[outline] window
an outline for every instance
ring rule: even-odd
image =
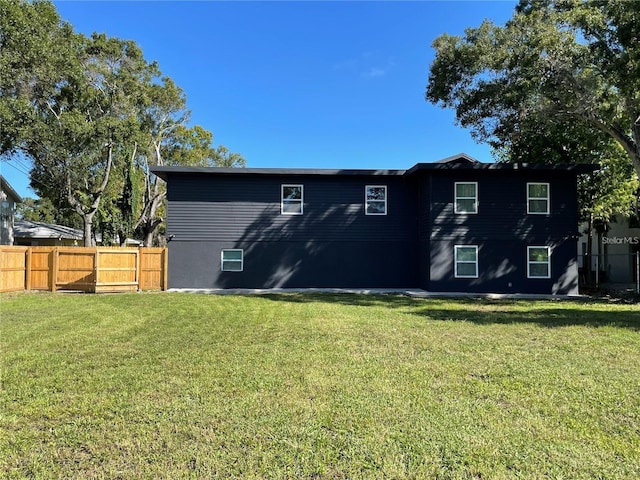
[[[386,215],[387,211],[387,186],[371,185],[365,186],[365,215]]]
[[[550,247],[546,246],[529,246],[527,249],[528,260],[527,261],[527,278],[550,278]]]
[[[221,271],[239,272],[243,271],[243,249],[225,249],[221,251]]]
[[[527,214],[549,214],[549,183],[527,183]]]
[[[281,196],[281,213],[291,215],[303,215],[303,185],[282,185]]]
[[[478,278],[478,246],[465,246],[455,245],[455,278]]]
[[[455,203],[454,212],[457,214],[475,214],[478,212],[477,191],[477,182],[455,182]]]

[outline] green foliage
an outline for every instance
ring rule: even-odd
[[[150,244],[162,221],[160,216],[166,190],[148,170],[152,164],[244,166],[244,159],[221,146],[213,148],[213,134],[200,126],[188,127],[189,114],[184,93],[170,78],[162,76],[157,64],[146,61],[136,43],[93,33],[91,37],[74,33],[72,28],[60,19],[53,5],[44,1],[0,0],[1,9],[0,104],[3,126],[0,130],[0,154],[9,155],[19,151],[29,156],[34,164],[31,174],[32,186],[39,196],[47,198],[61,211],[74,211],[84,222],[85,244],[89,244],[96,226],[111,240],[136,233]]]
[[[82,228],[82,224],[77,216],[75,216],[71,210],[63,210],[54,206],[50,199],[46,198],[35,198],[25,197],[21,203],[16,204],[16,219],[69,226],[73,228]]]
[[[583,302],[414,299],[397,296],[303,294],[248,297],[182,294],[93,295],[25,294],[1,296],[0,338],[3,353],[3,410],[0,419],[0,475],[5,478],[279,478],[509,479],[516,478],[626,479],[640,476],[640,405],[637,366],[640,361],[640,310],[637,305]]]
[[[470,129],[477,139],[488,141],[504,160],[536,162],[592,162],[598,160],[615,161],[608,155],[618,144],[637,175],[640,166],[640,2],[619,1],[545,0],[521,0],[512,18],[502,27],[485,20],[480,27],[467,29],[463,38],[444,34],[435,40],[436,57],[430,68],[426,100],[455,110],[457,122]]]

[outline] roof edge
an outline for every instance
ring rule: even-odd
[[[0,176],[0,189],[8,193],[19,203],[23,203],[23,199],[8,182],[1,174]]]

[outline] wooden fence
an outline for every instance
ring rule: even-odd
[[[88,292],[118,292],[144,290],[167,290],[167,248],[77,247],[34,247],[0,246],[0,292],[27,290],[68,290]]]

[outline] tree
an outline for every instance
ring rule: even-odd
[[[137,159],[143,182],[140,188],[141,206],[134,227],[146,246],[152,246],[154,236],[163,220],[160,213],[166,197],[166,187],[150,170],[150,166],[174,165],[193,166],[245,167],[245,160],[241,155],[229,152],[225,146],[213,147],[213,134],[201,126],[187,127],[191,112],[186,108],[186,95],[169,77],[164,77],[158,82],[148,85],[146,92],[146,103],[141,112],[141,124],[147,138],[145,148],[140,150],[140,154]]]
[[[521,0],[512,18],[502,27],[485,20],[478,28],[467,28],[464,37],[442,35],[433,42],[437,54],[431,66],[426,93],[426,100],[447,108],[455,108],[457,123],[470,128],[475,138],[488,142],[495,148],[519,158],[533,144],[541,154],[549,131],[556,140],[569,137],[562,134],[562,129],[579,130],[581,139],[591,138],[591,143],[613,141],[619,145],[636,174],[640,174],[640,2],[613,0]],[[573,156],[572,161],[582,160]]]
[[[33,159],[32,186],[38,194],[68,204],[83,219],[85,247],[93,244],[93,221],[108,186],[114,163],[122,162],[123,153],[138,129],[136,114],[139,97],[139,85],[152,75],[155,67],[145,62],[139,49],[134,43],[94,34],[90,39],[79,35],[68,51],[79,60],[65,80],[59,83],[44,105],[37,109],[31,132],[24,136],[22,147]]]
[[[76,36],[68,23],[61,21],[53,4],[45,1],[0,0],[0,117],[2,125],[0,129],[0,155],[8,155],[20,148],[25,131],[34,119],[34,106],[46,104],[57,84],[64,81],[65,75],[76,61],[74,57],[68,54],[68,45],[75,41]]]
[[[0,0],[0,38],[2,49],[0,56],[0,113],[2,121],[0,132],[0,155],[25,154],[32,160],[31,186],[43,198],[47,198],[59,211],[72,211],[83,220],[85,245],[91,245],[96,225],[106,239],[123,241],[135,232],[150,245],[162,221],[160,213],[166,193],[164,188],[150,172],[150,165],[195,165],[244,166],[244,159],[223,146],[213,147],[213,134],[200,126],[188,127],[189,117],[184,92],[167,77],[162,77],[157,65],[146,61],[136,43],[96,34],[88,37],[74,33],[72,28],[60,19],[53,5],[48,1]]]

